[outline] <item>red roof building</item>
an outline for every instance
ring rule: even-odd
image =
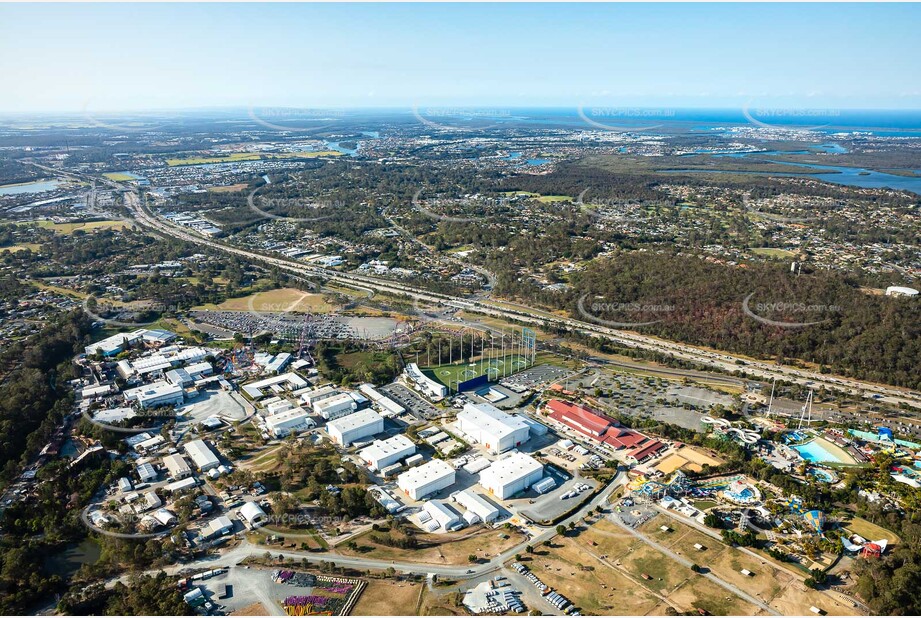
[[[647,437],[637,432],[619,426],[617,422],[610,418],[585,407],[554,399],[548,402],[547,407],[551,418],[590,438],[608,445],[615,449],[634,448],[647,441]]]
[[[861,551],[861,556],[865,558],[880,558],[883,552],[883,548],[879,544],[870,542],[864,545]]]
[[[648,458],[653,456],[667,446],[665,444],[656,440],[649,440],[648,442],[630,452],[628,457],[632,459],[637,463],[641,463]]]

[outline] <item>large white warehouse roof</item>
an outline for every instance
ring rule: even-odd
[[[190,442],[184,445],[184,449],[196,466],[202,471],[206,471],[219,465],[219,461],[217,457],[204,441],[199,439]]]
[[[458,415],[458,420],[471,423],[477,426],[482,430],[500,439],[514,433],[528,428],[526,424],[516,416],[510,415],[487,403],[475,404],[467,403]]]
[[[503,487],[532,474],[543,471],[543,466],[535,459],[522,453],[517,453],[495,462],[480,473],[480,483],[485,487],[492,489]]]

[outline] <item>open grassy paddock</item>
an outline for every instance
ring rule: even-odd
[[[780,259],[789,259],[795,257],[795,253],[788,250],[777,248],[761,247],[763,248],[752,248],[751,252],[758,255]]]
[[[825,593],[807,588],[800,577],[774,563],[772,559],[754,556],[738,548],[729,547],[720,541],[674,519],[659,515],[646,523],[638,529],[667,548],[707,569],[722,580],[758,598],[785,615],[801,615],[809,612],[809,607],[813,605],[825,609],[829,614],[852,615],[857,611]],[[715,615],[728,613],[715,602],[726,597],[728,591],[707,581],[713,589],[711,602],[713,606],[700,605]],[[681,602],[686,593],[684,586],[679,585],[669,599]],[[698,577],[693,586],[694,592],[705,598],[707,594],[703,584]],[[666,525],[672,530],[666,533],[660,529],[662,525]],[[744,568],[754,575],[747,576],[740,573]],[[651,566],[641,558],[642,569]],[[703,550],[695,549],[695,544],[703,545]],[[737,598],[738,603],[748,604]]]
[[[425,592],[423,583],[415,582],[369,579],[366,587],[351,614],[357,616],[389,616],[413,614]]]
[[[77,230],[81,230],[85,232],[90,232],[101,229],[123,229],[130,224],[120,220],[109,220],[61,223],[45,220],[35,222],[30,222],[29,225],[36,225],[42,228],[49,229],[56,233],[63,234],[71,234]]]
[[[239,162],[278,158],[309,158],[342,156],[342,152],[329,150],[330,151],[313,151],[281,153],[236,152],[225,155],[211,155],[193,156],[181,158],[171,158],[165,160],[169,167],[181,166]]]
[[[327,302],[324,295],[306,292],[293,288],[280,288],[272,290],[254,293],[246,296],[229,299],[217,305],[207,304],[194,308],[203,310],[247,311],[251,310],[268,313],[288,312],[315,313],[324,313],[335,311],[338,307]]]
[[[469,564],[468,556],[476,555],[481,559],[488,559],[524,541],[524,534],[514,530],[485,528],[478,530],[469,529],[454,533],[432,534],[421,533],[415,534],[420,546],[415,549],[402,549],[378,543],[372,538],[375,534],[387,535],[387,532],[368,531],[353,538],[358,548],[353,549],[341,544],[336,549],[344,554],[362,556],[370,559],[395,560],[436,564],[451,564],[462,565]]]
[[[126,173],[120,172],[110,172],[108,173],[104,173],[103,176],[113,181],[118,182],[123,182],[128,181],[135,180],[135,176]]]

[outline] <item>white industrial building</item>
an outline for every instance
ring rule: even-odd
[[[145,433],[148,437],[142,441],[138,442],[133,445],[134,450],[138,452],[145,452],[150,451],[164,444],[165,440],[162,435],[158,435],[151,437]]]
[[[185,388],[193,385],[194,380],[185,368],[178,368],[167,371],[164,376],[165,380],[170,384],[176,385],[182,388]]]
[[[114,335],[85,347],[85,353],[88,355],[93,355],[99,352],[104,356],[114,356],[123,351],[143,341],[143,333],[145,329],[140,329],[135,331],[127,333],[121,333]]]
[[[201,530],[201,536],[205,539],[209,539],[225,535],[233,531],[234,525],[232,521],[229,517],[223,515],[209,521]]]
[[[265,401],[262,404],[269,416],[275,415],[281,412],[294,408],[293,404],[289,401],[280,397],[276,397]]]
[[[124,394],[126,401],[136,401],[141,408],[149,408],[158,406],[181,405],[184,400],[184,392],[181,386],[174,384],[170,384],[164,380],[140,387],[125,391]]]
[[[185,458],[180,454],[179,453],[168,455],[163,458],[163,464],[167,469],[169,477],[173,480],[179,480],[190,476],[192,472],[191,468]]]
[[[386,397],[378,391],[376,389],[372,384],[368,383],[364,383],[359,385],[358,389],[370,399],[375,402],[384,397]]]
[[[286,352],[282,352],[272,358],[265,366],[265,371],[270,374],[277,373],[281,371],[291,362],[292,358],[291,354]]]
[[[425,376],[415,363],[410,363],[405,367],[405,372],[409,378],[423,393],[436,400],[443,398],[447,395],[447,387]]]
[[[347,446],[354,442],[366,437],[382,432],[384,423],[382,417],[372,410],[363,410],[327,423],[327,430],[331,438],[337,443],[343,446]]]
[[[85,387],[80,391],[80,396],[82,400],[86,400],[110,394],[116,390],[113,384],[101,384],[99,385],[93,385]]]
[[[529,437],[529,426],[519,418],[508,414],[487,403],[475,404],[467,403],[457,417],[459,429],[477,443],[484,445],[490,452],[499,453],[512,449],[527,441]]]
[[[186,366],[185,370],[193,379],[197,380],[205,376],[213,375],[213,367],[209,362],[203,361]]]
[[[381,393],[372,385],[368,383],[364,383],[359,386],[359,391],[371,400],[376,408],[385,418],[395,416],[399,416],[405,412],[405,408],[393,400]]]
[[[198,484],[198,480],[191,476],[184,479],[172,482],[165,486],[164,490],[172,494],[175,493],[182,493],[195,488]]]
[[[516,453],[494,463],[480,473],[480,484],[492,494],[501,499],[506,499],[528,488],[543,478],[543,466],[537,461],[531,457],[522,453]]]
[[[276,438],[282,438],[290,434],[308,430],[316,426],[316,423],[310,417],[306,411],[301,408],[292,408],[278,413],[268,417],[264,420],[267,431]]]
[[[444,461],[435,459],[423,465],[411,469],[399,476],[397,482],[398,487],[414,500],[419,500],[448,487],[455,483],[455,469]]]
[[[276,394],[283,392],[308,387],[309,383],[294,372],[289,372],[281,375],[268,378],[249,384],[243,386],[242,389],[251,399],[257,400],[267,395],[267,391],[271,391]]]
[[[446,531],[450,531],[459,528],[463,526],[460,516],[456,513],[445,503],[435,500],[430,500],[425,503],[423,507],[423,512],[428,514],[430,518]],[[433,530],[437,529],[437,526],[433,526],[427,529]]]
[[[476,493],[471,489],[467,489],[457,493],[454,497],[455,501],[465,508],[464,518],[468,524],[472,524],[478,521],[489,523],[498,519],[500,512],[498,508],[481,495]],[[468,513],[474,515],[478,519],[468,515]]]
[[[380,470],[409,456],[415,453],[415,444],[408,438],[401,433],[385,440],[376,440],[369,446],[358,453],[359,457],[369,465],[372,469]]]
[[[358,409],[358,405],[353,397],[348,393],[339,393],[330,397],[318,401],[313,404],[313,411],[327,420],[334,420],[352,414]]]
[[[144,463],[137,466],[136,470],[141,482],[148,483],[156,480],[158,475],[155,468],[149,463]]]
[[[103,410],[97,410],[92,413],[93,420],[103,423],[114,423],[133,418],[136,414],[135,410],[129,407],[121,407]]]
[[[165,508],[161,508],[155,512],[152,516],[158,523],[164,526],[169,526],[175,524],[178,520],[176,516],[171,512]]]
[[[202,472],[218,467],[220,463],[214,452],[207,445],[203,440],[199,439],[186,443],[183,447],[186,452],[196,467]]]
[[[240,509],[239,513],[251,527],[256,527],[265,523],[267,515],[263,509],[255,502],[246,502]]]
[[[328,385],[308,391],[300,395],[300,402],[312,408],[316,403],[330,397],[332,397],[340,393],[338,389],[332,386]]]

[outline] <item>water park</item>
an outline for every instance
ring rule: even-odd
[[[712,426],[713,430],[748,445],[757,443],[761,436],[759,432],[741,426],[738,422],[734,423],[726,419],[712,417],[708,415],[703,415],[700,420],[701,423]]]
[[[789,447],[803,460],[812,464],[837,465],[857,465],[858,463],[854,456],[843,447],[836,444],[828,438],[813,430],[798,430],[786,433],[783,438]]]

